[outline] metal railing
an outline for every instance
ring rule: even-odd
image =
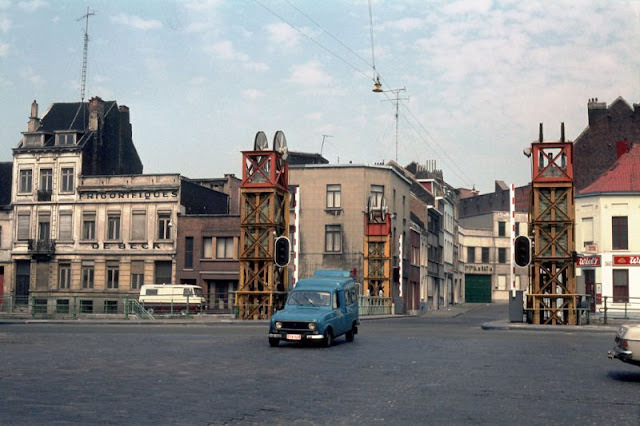
[[[359,296],[358,304],[359,304],[359,316],[384,315],[392,315],[392,298],[388,297],[374,296]]]
[[[616,297],[606,296],[602,296],[602,305],[598,310],[601,317],[601,321],[607,324],[610,319],[616,319],[620,320],[635,319],[640,320],[640,297],[625,297],[623,301],[618,301]]]
[[[0,313],[8,314],[15,317],[27,317],[45,319],[51,318],[62,319],[95,318],[120,318],[129,319],[130,314],[142,319],[154,319],[137,300],[127,295],[91,295],[81,296],[76,295],[64,296],[47,296],[43,295],[31,296],[11,296],[1,295],[0,300]]]

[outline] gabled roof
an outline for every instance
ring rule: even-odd
[[[630,150],[626,153],[620,156],[611,168],[604,173],[591,184],[580,191],[578,195],[583,195],[597,193],[621,193],[636,192],[640,193],[640,144],[633,144]]]

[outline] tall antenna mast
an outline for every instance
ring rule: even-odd
[[[83,54],[82,74],[81,81],[81,101],[83,104],[85,96],[86,76],[87,63],[88,49],[88,43],[89,39],[88,34],[88,27],[89,17],[95,15],[95,12],[90,11],[88,6],[86,14],[79,18],[78,21],[85,19],[84,45]]]

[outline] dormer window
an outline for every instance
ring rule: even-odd
[[[56,145],[59,146],[64,146],[75,145],[76,141],[76,134],[74,133],[59,133],[57,134],[56,135]]]
[[[43,144],[43,135],[39,134],[25,134],[23,140],[24,147],[25,146],[42,146]]]

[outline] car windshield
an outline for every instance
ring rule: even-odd
[[[288,305],[309,306],[330,306],[330,300],[331,300],[329,292],[313,291],[295,291],[291,292],[288,298],[287,303]]]

